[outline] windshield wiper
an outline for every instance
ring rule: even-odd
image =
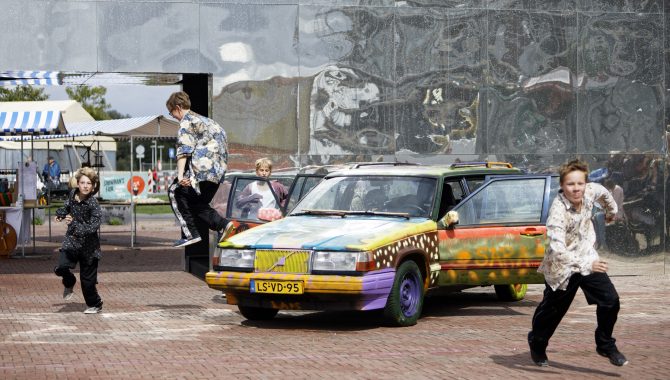
[[[388,212],[383,212],[377,211],[367,210],[365,211],[348,211],[344,214],[347,215],[372,215],[385,216],[400,217],[408,219],[410,219],[410,215],[408,213]]]
[[[289,214],[292,216],[309,215],[319,215],[334,216],[338,216],[343,217],[346,213],[347,212],[336,210],[302,210],[302,211]]]

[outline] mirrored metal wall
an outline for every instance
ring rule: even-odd
[[[579,155],[591,163],[592,179],[623,190],[624,216],[616,223],[602,228],[607,251],[629,265],[628,273],[663,272],[668,229],[667,152],[670,58],[670,2],[661,0],[543,0],[385,0],[123,1],[34,1],[8,0],[3,2],[0,49],[17,53],[0,56],[0,69],[34,69],[103,72],[212,73],[211,115],[226,127],[231,144],[231,167],[246,168],[257,157],[270,156],[281,166],[383,159],[427,163],[449,163],[459,160],[487,159],[508,161],[530,172],[549,172],[568,159]]]

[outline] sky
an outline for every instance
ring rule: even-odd
[[[128,114],[132,117],[159,115],[167,115],[165,103],[170,94],[181,89],[179,85],[163,86],[129,85],[111,85],[106,87],[107,91],[105,98],[111,108],[123,114]],[[49,95],[49,100],[67,100],[69,99],[65,91],[66,86],[45,86],[45,93]]]

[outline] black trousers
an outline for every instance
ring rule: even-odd
[[[168,191],[171,206],[180,224],[184,237],[188,239],[199,237],[199,233],[194,220],[196,217],[204,221],[211,230],[218,231],[222,230],[227,224],[227,220],[219,215],[217,211],[210,206],[210,203],[217,191],[219,185],[213,182],[205,181],[199,183],[200,191],[200,195],[190,186],[180,186],[175,178]]]
[[[578,288],[581,288],[589,305],[597,305],[596,313],[597,317],[597,327],[595,331],[595,341],[598,348],[607,352],[616,348],[615,341],[612,335],[620,307],[619,296],[607,273],[593,273],[585,277],[580,274],[573,274],[570,279],[566,290],[553,290],[545,283],[544,297],[535,312],[532,321],[532,330],[528,336],[529,344],[536,350],[544,350],[566,312],[569,308],[574,298]]]
[[[62,277],[62,282],[64,287],[71,288],[76,284],[76,278],[71,270],[75,268],[78,262],[80,265],[80,279],[83,296],[88,307],[101,306],[102,302],[96,288],[97,280],[98,258],[94,257],[90,254],[84,254],[73,251],[67,251],[61,250],[58,263],[54,271],[57,276]]]

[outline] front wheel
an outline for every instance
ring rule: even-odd
[[[238,309],[243,316],[249,320],[269,320],[274,318],[278,314],[278,309],[258,307],[255,307],[238,305]]]
[[[397,326],[410,326],[416,324],[421,314],[424,297],[424,292],[423,279],[418,266],[414,261],[409,260],[402,263],[396,272],[395,278],[384,311],[384,316],[390,325]]]
[[[494,285],[494,287],[496,294],[501,301],[518,301],[522,300],[525,296],[527,291],[528,285],[526,284],[507,284],[505,285]]]

